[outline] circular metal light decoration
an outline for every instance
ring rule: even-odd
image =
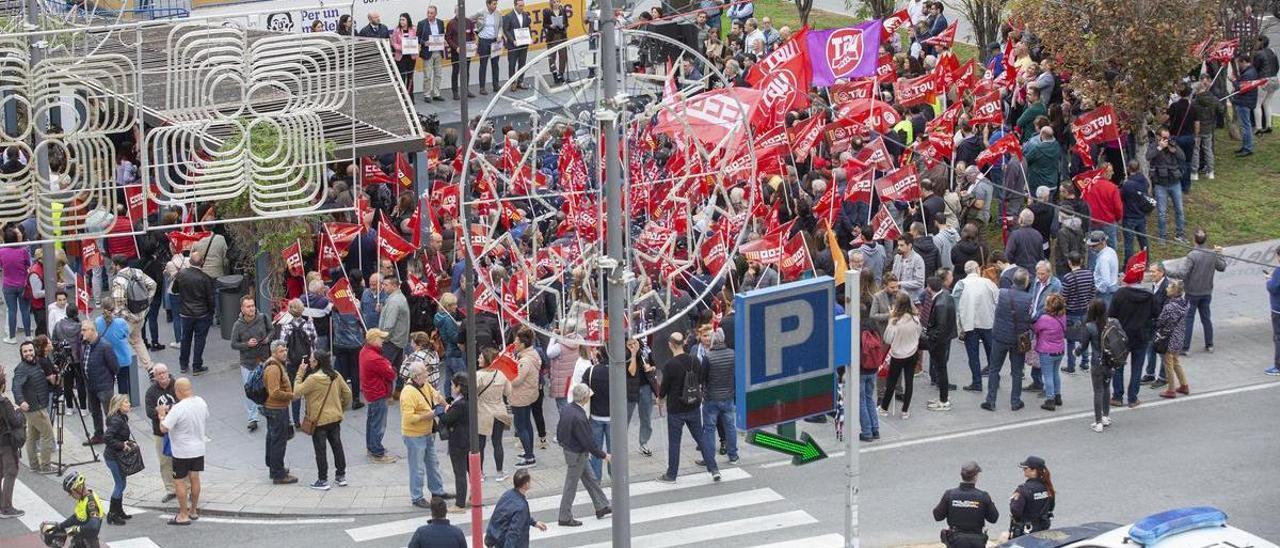
[[[542,335],[575,339],[587,345],[604,345],[607,276],[621,276],[626,286],[626,337],[635,338],[653,334],[697,307],[726,278],[757,201],[755,146],[749,121],[760,92],[747,88],[712,88],[712,83],[727,80],[706,58],[678,41],[646,31],[621,30],[617,97],[603,97],[603,81],[597,71],[597,33],[551,46],[509,79],[483,112],[466,151],[457,195],[471,213],[458,226],[477,273],[475,309],[496,314],[508,322],[525,324]],[[623,219],[606,219],[602,122],[612,118],[619,138]],[[605,248],[609,231],[621,231],[627,258],[622,265],[609,260]],[[666,66],[667,76],[632,72],[634,67],[659,63]],[[558,73],[546,74],[544,68],[553,60]],[[528,131],[500,132],[505,125]]]

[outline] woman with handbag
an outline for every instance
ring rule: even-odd
[[[1035,351],[1040,361],[1045,400],[1040,408],[1051,411],[1062,405],[1059,365],[1066,349],[1065,336],[1067,323],[1065,301],[1061,294],[1055,293],[1048,296],[1045,303],[1045,313],[1040,316],[1032,326],[1035,337]]]
[[[1189,395],[1189,389],[1183,369],[1180,363],[1179,349],[1183,348],[1185,320],[1189,310],[1189,304],[1181,281],[1173,279],[1166,288],[1168,297],[1157,319],[1155,337],[1153,342],[1155,353],[1162,354],[1168,381],[1166,389],[1158,395],[1164,398],[1175,398],[1178,393]]]
[[[511,427],[513,418],[505,402],[511,392],[511,385],[504,374],[491,367],[498,356],[498,351],[490,346],[482,350],[476,379],[477,395],[477,429],[481,456],[482,470],[485,450],[486,439],[490,439],[493,449],[497,473],[496,481],[503,482],[507,477],[503,469],[504,462],[503,442],[503,432]]]
[[[904,391],[902,401],[901,417],[904,421],[909,418],[909,408],[913,392],[913,369],[917,361],[919,350],[919,341],[921,333],[921,325],[909,295],[904,292],[899,292],[895,295],[893,309],[886,327],[883,339],[889,346],[889,371],[885,386],[891,387],[896,385],[900,377],[904,379]],[[887,416],[894,397],[893,390],[887,390],[881,400],[880,415]]]
[[[137,459],[140,463],[140,455],[137,444],[133,441],[128,422],[131,406],[128,394],[116,394],[110,401],[104,432],[104,461],[111,473],[115,484],[110,500],[110,506],[106,518],[109,525],[124,525],[132,516],[125,514],[123,508],[123,495],[127,482],[127,477],[132,472],[126,464],[130,459]]]
[[[300,367],[294,382],[295,389],[294,398],[306,400],[306,415],[303,419],[300,428],[302,432],[311,435],[316,462],[318,478],[310,487],[322,491],[329,490],[326,444],[333,450],[335,482],[338,486],[346,486],[346,461],[341,439],[341,423],[344,412],[352,402],[352,391],[343,377],[333,368],[331,354],[317,349],[305,363],[305,367]]]

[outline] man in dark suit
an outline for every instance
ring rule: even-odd
[[[420,58],[422,59],[424,76],[423,97],[424,101],[444,101],[440,93],[443,58],[445,51],[445,27],[443,22],[437,18],[437,7],[433,5],[427,7],[427,15],[417,23],[416,30],[417,39],[420,46]]]
[[[950,384],[947,367],[951,342],[957,336],[956,327],[956,306],[952,293],[945,288],[944,280],[937,276],[931,276],[926,280],[927,296],[933,300],[929,317],[922,340],[922,348],[928,352],[930,368],[939,391],[939,400],[929,402],[927,409],[934,411],[947,411],[951,409],[948,397],[949,390],[954,390],[955,386]]]
[[[382,23],[378,12],[371,12],[367,14],[368,24],[358,32],[358,36],[368,38],[389,39],[391,34],[390,29]]]
[[[1148,265],[1146,272],[1152,286],[1157,319],[1168,299],[1167,290],[1170,282],[1162,262],[1154,261]],[[1157,362],[1157,354],[1153,345],[1149,345],[1142,383],[1151,383],[1153,389],[1165,387],[1167,383],[1166,372],[1163,361],[1163,356],[1158,357],[1161,361]],[[1150,337],[1154,340],[1154,329]]]
[[[476,31],[474,21],[465,18],[460,11],[456,11],[454,18],[447,23],[445,33],[451,65],[451,82],[453,99],[458,101],[460,94],[465,93],[466,97],[475,98],[475,94],[469,91],[469,70],[464,70],[463,61],[468,57],[466,44],[476,42]],[[465,37],[466,43],[459,45],[458,40],[458,24],[465,24]],[[460,58],[460,53],[465,56]]]
[[[579,480],[581,482],[592,500],[597,518],[601,519],[611,513],[607,497],[601,488],[598,479],[588,463],[588,457],[593,456],[608,462],[611,456],[601,449],[592,435],[590,423],[585,410],[591,399],[592,391],[586,384],[576,384],[571,389],[572,402],[563,408],[557,431],[557,438],[562,447],[567,466],[566,477],[559,510],[558,524],[563,527],[575,527],[582,526],[581,522],[573,518],[572,508]]]
[[[532,41],[532,36],[530,28],[531,17],[525,10],[524,0],[515,0],[513,11],[503,16],[502,25],[505,46],[508,57],[508,78],[514,76],[517,71],[524,67],[527,57],[528,48]],[[527,89],[523,83],[523,78],[519,78],[513,86],[513,90]]]

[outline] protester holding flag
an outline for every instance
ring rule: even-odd
[[[1257,80],[1259,76],[1248,55],[1240,54],[1235,59],[1235,66],[1237,73],[1235,84],[1238,89],[1236,93],[1231,96],[1230,100],[1235,109],[1237,121],[1240,125],[1242,147],[1234,152],[1236,157],[1246,157],[1252,155],[1254,144],[1254,130],[1253,111],[1256,107],[1258,102],[1258,92],[1255,88],[1243,91],[1245,82]]]

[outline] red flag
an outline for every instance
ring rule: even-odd
[[[1073,181],[1079,189],[1082,198],[1094,183],[1099,180],[1108,180],[1103,175],[1105,168],[1099,168],[1083,172],[1073,177]]]
[[[728,262],[728,249],[727,236],[722,229],[713,231],[704,241],[699,248],[699,252],[703,265],[706,269],[707,273],[713,276],[717,275],[724,267]]]
[[[1142,282],[1147,266],[1148,252],[1144,249],[1135,254],[1127,261],[1122,281],[1126,284],[1134,284]]]
[[[518,362],[512,354],[513,348],[510,346],[499,354],[497,358],[489,365],[489,367],[504,374],[508,381],[513,381],[516,377],[518,373]]]
[[[1225,63],[1230,62],[1236,55],[1239,44],[1239,38],[1215,43],[1209,51],[1209,60],[1214,62]]]
[[[877,170],[883,172],[887,172],[894,169],[893,157],[889,153],[884,142],[882,136],[877,138],[866,144],[853,159],[861,164],[873,167]]]
[[[998,90],[986,93],[976,97],[970,115],[970,122],[975,125],[984,124],[1003,125],[1004,119],[1000,93]]]
[[[397,153],[395,158],[395,177],[404,188],[409,189],[413,188],[414,182],[414,171],[407,158],[407,155],[403,153]]]
[[[1022,149],[1017,134],[1012,132],[1006,134],[995,142],[991,144],[988,148],[978,155],[975,161],[976,165],[981,168],[1000,160],[1004,154],[1010,153],[1015,154],[1020,160],[1022,157]]]
[[[349,244],[361,233],[362,229],[359,225],[349,223],[335,222],[324,223],[324,231],[328,233],[335,247],[344,254]]]
[[[439,213],[446,214],[450,217],[457,218],[460,204],[460,199],[458,186],[439,179],[434,184],[429,199],[430,201],[429,206],[435,211]],[[432,227],[439,232],[439,227]]]
[[[606,340],[608,331],[604,313],[598,309],[592,309],[584,312],[583,317],[586,327],[586,339],[589,341],[596,341],[598,342]]]
[[[793,56],[773,70],[757,83],[756,87],[762,91],[758,110],[768,115],[759,117],[763,125],[757,125],[761,129],[771,127],[784,119],[787,111],[806,108],[810,105],[808,93],[810,80],[810,64],[800,45],[793,39],[787,42],[793,47],[801,50],[801,54]]]
[[[1193,44],[1190,49],[1190,55],[1198,59],[1203,59],[1204,56],[1212,42],[1212,34],[1208,35],[1203,41]]]
[[[1238,81],[1237,84],[1236,94],[1243,94],[1259,88],[1267,84],[1268,80],[1269,79],[1264,78],[1260,79],[1243,81]]]
[[[871,79],[861,79],[845,82],[839,82],[830,87],[828,91],[832,105],[838,105],[857,100],[875,98],[875,82]]]
[[[850,149],[854,138],[858,136],[868,136],[869,132],[864,124],[853,123],[846,121],[836,121],[823,127],[823,133],[826,140],[829,144],[828,151],[832,157]]]
[[[675,109],[661,111],[652,132],[674,136],[696,138],[705,146],[712,149],[734,150],[745,132],[741,131],[743,120],[747,120],[754,127],[768,127],[760,122],[762,116],[766,118],[773,115],[758,107],[763,95],[762,91],[749,88],[735,87],[718,89],[701,93],[685,101]]]
[[[939,34],[924,40],[922,43],[939,47],[949,48],[953,45],[957,29],[958,21],[952,21],[950,25]]]
[[[812,206],[812,211],[817,218],[824,220],[829,224],[833,222],[835,213],[839,205],[842,200],[837,195],[836,184],[829,184]]]
[[[207,231],[190,233],[178,231],[173,231],[168,235],[175,252],[182,252],[190,249],[193,245],[207,237],[213,234]]]
[[[359,314],[359,306],[357,301],[351,290],[349,280],[344,277],[339,279],[329,290],[327,294],[335,309],[339,312],[345,314]]]
[[[876,180],[874,184],[882,200],[914,201],[921,198],[921,192],[918,175],[914,166],[908,165],[898,169],[886,176]]]
[[[962,113],[963,103],[957,102],[949,107],[938,116],[926,124],[926,133],[933,134],[943,134],[950,138],[950,135],[955,133],[956,126]]]
[[[1087,169],[1094,169],[1095,163],[1090,153],[1089,146],[1083,139],[1079,130],[1073,131],[1074,141],[1071,148],[1072,152],[1078,156],[1083,166]]]
[[[420,196],[416,202],[414,211],[406,223],[411,235],[411,242],[414,248],[421,247],[421,237],[422,231],[421,222],[422,204],[423,200]]]
[[[82,265],[84,270],[88,271],[103,266],[103,258],[95,240],[83,240],[81,247]]]
[[[88,285],[88,276],[76,276],[76,306],[82,318],[87,318],[92,309],[91,304],[91,300]]]
[[[408,279],[411,294],[417,297],[428,297],[433,299],[438,299],[439,295],[439,290],[437,278],[433,275],[427,275],[425,281],[410,273]]]
[[[789,40],[779,45],[770,53],[753,65],[746,73],[745,80],[754,87],[759,87],[760,82],[764,81],[766,77],[785,66],[789,66],[797,59],[803,60],[805,66],[809,67],[805,36],[809,30],[807,26],[795,32]],[[797,77],[802,76],[801,85],[807,89],[811,80],[807,67],[803,74],[796,74]]]
[[[901,121],[897,111],[890,104],[874,99],[865,99],[844,104],[837,108],[836,117],[842,121],[865,124],[868,129],[880,133],[886,133],[895,125]]]
[[[1074,130],[1078,132],[1078,138],[1086,144],[1098,144],[1106,142],[1116,141],[1120,139],[1120,133],[1118,129],[1117,119],[1113,109],[1110,105],[1103,105],[1077,118],[1074,124]]]
[[[882,42],[887,41],[901,26],[910,22],[910,15],[906,7],[895,13],[890,15],[882,20],[883,31],[882,32]]]
[[[782,256],[783,241],[784,235],[781,231],[778,231],[759,239],[746,243],[739,247],[740,253],[748,260],[753,260],[765,264],[772,264],[778,262]]]
[[[361,161],[362,184],[366,186],[383,183],[393,183],[392,179],[383,170],[375,158],[371,157],[363,157]]]
[[[388,258],[394,262],[398,262],[412,253],[414,249],[412,245],[408,242],[395,230],[391,227],[391,223],[384,216],[383,222],[379,223],[377,238],[377,243],[380,255]]]
[[[126,198],[128,209],[128,215],[132,225],[144,217],[145,200],[143,195],[141,183],[136,185],[129,185],[124,187],[124,191]]]
[[[814,267],[806,242],[803,231],[799,231],[784,244],[782,256],[779,262],[779,273],[785,278],[797,278],[806,271],[812,271]]]
[[[976,68],[977,65],[974,59],[971,59],[964,64],[954,69],[945,76],[945,80],[948,87],[955,85],[958,94],[963,94],[965,90],[972,89],[977,85],[978,78]]]
[[[818,116],[811,116],[810,118],[797,124],[788,130],[789,137],[793,146],[793,152],[797,161],[801,161],[807,158],[818,138],[821,134],[824,126],[822,122],[822,118]]]
[[[922,140],[917,141],[914,148],[921,155],[925,162],[926,169],[931,168],[939,162],[948,162],[953,154],[954,150],[954,142],[949,134],[927,133]]]
[[[844,197],[844,201],[862,202],[870,204],[872,194],[872,190],[874,186],[873,179],[873,170],[869,168],[857,169],[851,162],[845,164],[847,183]]]
[[[886,207],[881,207],[871,222],[873,234],[872,240],[896,240],[902,235],[897,224],[889,213]]]
[[[304,273],[304,266],[300,242],[295,241],[295,243],[287,247],[283,251],[283,256],[287,270],[291,276],[302,276]]]
[[[911,79],[897,81],[894,86],[896,98],[899,104],[906,107],[931,103],[939,87],[937,75],[932,73]]]
[[[892,83],[898,81],[898,75],[895,68],[892,54],[886,54],[878,57],[876,71],[876,80],[883,83]]]

